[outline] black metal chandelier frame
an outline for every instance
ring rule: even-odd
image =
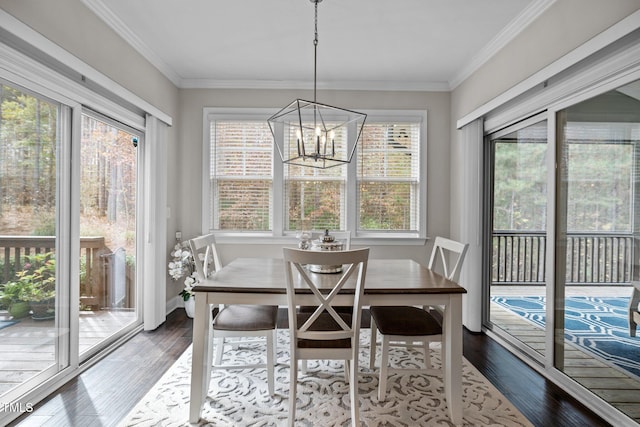
[[[277,112],[267,120],[277,148],[283,162],[295,165],[324,169],[350,163],[356,150],[358,142],[361,137],[367,115],[353,110],[337,107],[317,102],[317,57],[318,35],[318,4],[323,0],[310,0],[315,5],[314,68],[313,101],[297,99]],[[346,135],[347,150],[336,149],[336,138],[342,138]],[[351,144],[347,136],[355,134],[355,139],[351,138]],[[295,146],[292,137],[295,129]]]

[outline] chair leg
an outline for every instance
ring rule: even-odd
[[[629,333],[630,337],[635,337],[636,335],[637,324],[634,320],[634,315],[631,311],[629,314]]]
[[[305,374],[307,373],[308,369],[308,361],[306,360],[301,360],[301,372]]]
[[[274,329],[273,332],[273,351],[274,365],[277,364],[277,357],[278,353],[277,346],[277,329]]]
[[[431,369],[432,367],[430,353],[430,341],[426,339],[422,341],[423,347],[422,345],[424,357],[424,364],[426,369]]]
[[[275,353],[274,349],[275,345],[275,330],[267,334],[266,338],[267,342],[267,372],[268,390],[270,395],[272,396],[275,394],[274,387],[274,359]]]
[[[373,318],[371,318],[371,326],[370,349],[370,356],[369,365],[370,369],[375,369],[375,363],[377,340],[377,327]]]
[[[214,348],[215,336],[213,328],[210,328],[209,333],[209,341],[205,360],[211,365],[214,365],[213,354],[214,356]],[[205,379],[206,384],[204,387],[205,391],[208,390],[211,384],[211,380],[209,379],[208,383]],[[208,372],[211,373],[211,369],[209,369]],[[207,370],[204,371],[207,372]],[[206,379],[206,373],[205,376]],[[211,375],[208,376],[211,377]]]
[[[446,345],[445,338],[444,334],[443,334],[441,342],[441,368],[444,374],[445,370],[445,362],[444,362],[446,359]]]
[[[388,336],[382,335],[382,346],[379,378],[378,401],[384,401],[386,396],[387,378],[388,373],[389,355],[389,340]]]
[[[350,360],[346,359],[344,361],[344,370],[345,380],[347,383],[349,382],[351,366],[350,365]]]
[[[349,371],[350,390],[351,417],[353,426],[360,426],[359,403],[359,397],[358,374],[357,363],[354,362]]]
[[[295,421],[296,400],[297,392],[297,381],[298,361],[292,350],[292,355],[290,362],[290,374],[289,397],[289,408],[288,423],[289,427],[294,427]]]
[[[222,358],[224,346],[225,345],[224,338],[225,337],[220,337],[216,339],[215,352],[215,361],[214,365],[218,366],[221,365]]]

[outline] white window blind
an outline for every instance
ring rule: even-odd
[[[203,118],[207,122],[205,164],[205,209],[203,229],[238,239],[274,236],[293,236],[302,230],[351,230],[353,238],[372,239],[421,239],[425,237],[426,173],[420,166],[425,163],[423,148],[425,144],[426,112],[417,110],[367,111],[367,121],[351,164],[325,169],[290,165],[282,162],[273,141],[273,136],[265,118],[272,114],[271,109],[240,108],[212,108],[204,108]],[[326,149],[346,151],[349,132],[356,131],[355,126],[336,133],[334,143]],[[278,136],[295,140],[297,136],[292,129],[282,127]]]
[[[238,230],[267,231],[272,229],[273,196],[272,191],[273,172],[272,168],[273,158],[272,137],[266,121],[222,120],[215,120],[210,123],[211,138],[210,191],[210,209],[214,229],[231,231]]]
[[[420,124],[416,122],[390,122],[370,123],[365,125],[362,137],[358,170],[358,229],[370,231],[418,232],[419,224],[420,149]]]

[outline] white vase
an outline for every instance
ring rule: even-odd
[[[189,299],[184,302],[184,305],[186,313],[188,317],[193,318],[195,313],[195,299],[194,297],[190,297]]]

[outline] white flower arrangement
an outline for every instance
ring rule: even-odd
[[[194,294],[192,290],[194,286],[198,283],[195,271],[185,278],[184,284],[184,288],[179,294],[183,299],[185,301],[189,300]]]
[[[179,294],[183,299],[184,301],[188,301],[193,294],[192,288],[198,282],[194,266],[193,256],[188,246],[188,242],[177,242],[171,254],[172,259],[168,264],[168,274],[176,281],[186,276],[184,283],[184,287]]]

